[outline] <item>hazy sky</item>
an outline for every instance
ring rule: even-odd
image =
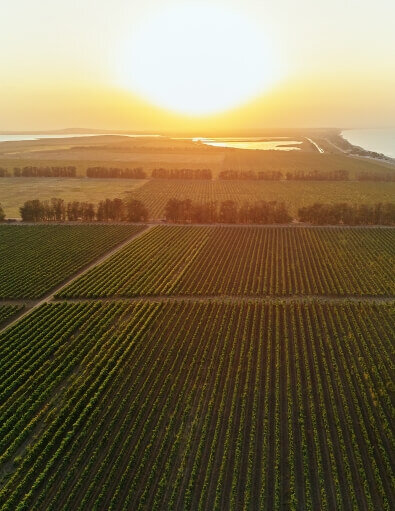
[[[13,0],[3,2],[0,11],[0,130],[37,129],[72,127],[110,128],[152,130],[224,127],[231,128],[334,126],[344,127],[395,126],[395,2],[390,0],[269,0],[179,1],[151,0]]]

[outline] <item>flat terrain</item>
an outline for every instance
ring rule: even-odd
[[[394,494],[391,485],[391,455],[390,354],[393,337],[394,306],[381,304],[229,304],[219,303],[117,303],[46,304],[1,335],[1,411],[3,418],[0,465],[8,475],[0,492],[1,510],[30,509],[60,510],[81,509],[288,509],[390,509]]]
[[[223,164],[224,169],[247,170],[265,170],[287,172],[317,170],[323,172],[337,170],[347,170],[351,179],[353,179],[361,172],[381,173],[390,171],[392,169],[395,173],[395,167],[376,160],[351,157],[340,152],[331,153],[327,152],[321,154],[317,152],[293,151],[289,152],[273,151],[262,151],[239,150],[226,153]],[[320,140],[316,139],[317,143],[321,144]]]
[[[109,198],[111,199],[116,198],[126,199],[130,191],[144,184],[146,180],[118,179],[99,179],[77,178],[3,178],[0,182],[0,202],[7,214],[8,218],[20,218],[20,213],[19,208],[27,201],[32,199],[49,200],[55,197],[60,198],[67,202],[77,201],[90,202],[96,205],[102,200]]]
[[[8,226],[3,224],[0,228],[0,299],[39,298],[52,288],[59,284],[107,251],[139,232],[144,227],[137,225],[64,225]]]
[[[353,203],[391,201],[395,194],[395,183],[356,182],[355,178],[361,171],[376,175],[395,171],[395,166],[376,160],[349,156],[329,143],[322,132],[279,132],[276,136],[287,136],[302,142],[300,151],[267,151],[214,147],[183,138],[157,137],[127,138],[114,135],[6,142],[0,143],[0,167],[6,168],[12,176],[14,167],[35,166],[76,166],[78,178],[0,178],[0,202],[9,218],[19,218],[19,209],[25,201],[34,198],[46,200],[56,197],[69,201],[88,201],[96,204],[104,198],[126,197],[132,190],[148,206],[152,218],[162,218],[165,202],[172,196],[205,201],[230,199],[239,201],[250,200],[275,200],[287,202],[294,215],[299,207],[317,201],[345,201]],[[216,182],[180,182],[110,179],[84,179],[87,168],[96,166],[127,168],[143,167],[149,179],[154,168],[178,169],[211,169],[215,180],[222,170],[279,171],[283,173],[299,171],[326,171],[348,170],[351,182]],[[322,145],[325,151],[322,155],[306,137]]]
[[[158,179],[150,181],[131,192],[130,196],[142,201],[146,205],[151,219],[160,219],[164,217],[164,209],[169,198],[188,199],[198,202],[204,202],[232,200],[240,204],[261,200],[270,201],[275,200],[286,204],[291,214],[296,216],[298,208],[318,202],[330,203],[345,202],[353,204],[385,202],[392,202],[395,195],[395,182],[361,182],[351,181],[347,182],[325,181],[236,181],[180,180],[163,180]]]
[[[190,227],[165,225],[152,228],[99,265],[95,267],[60,292],[61,297],[116,297],[159,295],[255,296],[324,295],[352,295],[356,296],[373,295],[390,296],[395,294],[395,284],[392,278],[395,261],[395,229],[376,228],[366,229],[353,228],[265,227],[238,226],[232,227]]]
[[[271,181],[169,180],[165,179],[147,180],[114,179],[62,178],[0,178],[0,201],[8,218],[20,218],[19,209],[25,201],[33,199],[48,200],[54,197],[61,198],[67,201],[87,201],[96,204],[106,198],[117,198],[125,199],[132,197],[140,200],[147,206],[151,219],[163,219],[166,202],[173,197],[181,199],[188,198],[198,202],[233,200],[240,204],[246,201],[275,200],[286,203],[291,213],[296,216],[298,208],[317,202],[348,202],[354,204],[384,202],[392,202],[395,195],[395,182],[387,182],[285,181],[277,182]]]
[[[394,432],[392,426],[392,383],[395,304],[393,272],[395,253],[394,228],[207,226],[141,226],[66,225],[60,226],[1,226],[0,261],[15,260],[0,277],[17,296],[25,281],[33,297],[42,294],[42,301],[25,299],[29,312],[0,331],[0,505],[1,511],[138,510],[283,510],[391,510],[393,500]],[[76,266],[62,267],[63,261],[77,262]]]

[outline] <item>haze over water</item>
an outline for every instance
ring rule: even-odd
[[[382,129],[358,129],[346,130],[342,132],[342,136],[352,144],[363,148],[367,150],[373,151],[384,154],[392,158],[395,158],[395,128],[384,128]]]

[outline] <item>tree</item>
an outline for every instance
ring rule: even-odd
[[[126,211],[126,217],[128,221],[133,222],[146,222],[148,219],[148,210],[140,200],[132,199],[127,202],[125,207]]]
[[[20,209],[21,216],[23,221],[32,222],[38,222],[44,219],[45,212],[45,208],[43,204],[37,199],[34,200],[26,201]]]
[[[220,222],[225,223],[237,223],[238,218],[238,214],[236,202],[231,200],[225,200],[227,201],[222,202],[220,206],[219,218]]]

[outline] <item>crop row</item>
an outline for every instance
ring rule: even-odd
[[[394,305],[346,303],[335,305],[315,303],[264,304],[257,302],[234,303],[210,302],[117,302],[52,303],[41,306],[0,336],[0,409],[1,419],[0,466],[3,477],[0,493],[1,510],[198,509],[328,509],[390,509],[394,499],[392,479],[394,437],[391,427],[391,384]]]
[[[37,298],[42,296],[52,288],[107,251],[143,228],[142,226],[124,225],[46,225],[42,226],[0,226],[0,298]]]
[[[362,203],[373,204],[379,202],[392,202],[395,192],[395,183],[358,182],[282,181],[206,180],[158,180],[154,179],[131,191],[130,196],[143,202],[149,213],[149,218],[156,219],[164,218],[165,207],[168,200],[172,198],[181,199],[189,199],[197,203],[205,203],[215,201],[222,202],[228,200],[235,201],[239,207],[245,202],[270,201],[274,200],[285,203],[291,215],[296,217],[299,208],[319,202],[329,204],[344,202],[357,205]],[[292,170],[288,161],[286,171]],[[244,165],[243,170],[247,169]]]
[[[91,270],[62,291],[61,297],[93,297],[163,295],[242,295],[246,296],[323,295],[372,295],[393,296],[395,289],[393,275],[395,256],[395,229],[260,227],[239,227],[157,226],[129,244],[104,262]]]
[[[21,310],[22,306],[18,305],[0,305],[0,325],[7,320],[16,313]]]

